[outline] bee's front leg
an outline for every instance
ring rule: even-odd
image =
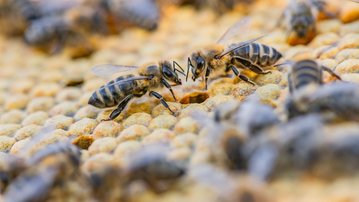
[[[168,104],[164,99],[163,96],[158,93],[154,91],[150,91],[149,95],[152,96],[153,96],[158,99],[159,99],[162,105],[166,108],[174,115],[176,114],[170,109],[170,108]]]

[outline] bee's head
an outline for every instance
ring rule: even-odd
[[[205,58],[199,53],[193,53],[190,59],[190,65],[193,67],[191,68],[192,74],[192,78],[194,82],[201,74],[204,71],[206,63]]]
[[[161,72],[161,73],[164,79],[166,79],[166,80],[176,84],[179,85],[183,84],[182,83],[181,80],[178,75],[174,68],[169,62],[163,62],[161,66],[160,64]]]

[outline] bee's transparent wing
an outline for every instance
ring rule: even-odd
[[[109,78],[115,74],[120,72],[133,71],[137,69],[139,67],[135,66],[126,66],[122,65],[106,64],[101,64],[103,65],[98,65],[93,67],[92,70],[93,73],[98,76],[104,78]]]
[[[131,77],[116,81],[113,82],[113,83],[102,86],[99,90],[100,90],[106,87],[111,87],[111,86],[124,84],[132,81],[139,80],[150,80],[154,77],[152,76],[134,76],[136,77]]]
[[[223,57],[224,55],[228,54],[233,51],[242,47],[247,46],[247,45],[252,43],[268,35],[262,35],[262,36],[255,38],[239,43],[235,46],[229,47],[225,49],[221,55],[219,55],[219,58]]]
[[[240,34],[249,29],[250,22],[250,18],[249,17],[245,17],[243,18],[242,18],[233,25],[227,29],[227,30],[220,38],[217,42],[217,44],[223,44],[228,40]]]

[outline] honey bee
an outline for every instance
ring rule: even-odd
[[[175,101],[177,101],[171,86],[176,85],[181,85],[182,83],[177,73],[178,72],[185,76],[184,70],[174,61],[172,65],[169,61],[162,61],[157,64],[144,65],[138,68],[129,66],[105,65],[100,65],[93,68],[94,73],[100,76],[107,76],[120,71],[137,70],[137,75],[131,74],[125,76],[121,76],[116,79],[109,82],[101,87],[93,93],[88,102],[89,104],[99,108],[105,108],[117,106],[115,110],[113,110],[108,119],[103,121],[114,120],[121,113],[132,98],[137,97],[141,97],[149,91],[149,95],[159,99],[162,105],[166,108],[173,114],[174,113],[162,96],[162,95],[154,91],[155,88],[167,88],[171,93]],[[176,65],[181,69],[181,70],[176,69]],[[175,83],[172,85],[168,82]]]
[[[291,0],[289,4],[281,16],[277,24],[277,25],[281,25],[282,21],[287,30],[287,41],[290,45],[305,44],[309,43],[316,35],[316,23],[319,12],[323,12],[326,16],[332,16],[333,14],[326,12],[325,7],[326,3],[322,0]]]
[[[73,7],[63,14],[46,16],[39,19],[33,20],[25,32],[24,37],[26,42],[30,45],[42,48],[51,53],[56,53],[63,49],[66,45],[74,47],[80,46],[85,47],[85,46],[89,47],[89,42],[86,37],[88,32],[105,32],[106,29],[104,25],[103,20],[104,16],[102,16],[100,11],[98,12],[93,9],[88,8],[84,7]]]
[[[318,64],[317,62],[313,60],[305,59],[294,63],[291,67],[290,73],[288,75],[288,80],[289,90],[291,94],[295,90],[297,90],[311,83],[318,85],[322,85],[323,83],[323,71],[327,72],[337,79],[341,81],[341,77],[332,70],[329,68],[323,65]]]
[[[228,122],[238,127],[246,136],[251,137],[255,136],[262,131],[266,129],[276,125],[280,123],[279,117],[275,112],[273,108],[267,105],[261,103],[258,98],[254,96],[250,96],[248,99],[241,103],[235,101],[231,102],[227,102],[220,105],[214,110],[214,117],[216,122]],[[256,114],[256,117],[251,116],[251,114]]]
[[[229,173],[219,167],[214,166],[209,164],[203,164],[205,165],[196,166],[191,169],[190,175],[190,179],[197,183],[205,186],[211,188],[211,194],[212,200],[203,200],[201,201],[230,202],[232,201],[245,202],[249,201],[254,202],[261,202],[270,201],[264,188],[263,183],[254,178],[250,176],[233,173]]]
[[[160,15],[159,7],[157,4],[156,0],[137,0],[127,1],[123,0],[117,1],[119,0],[107,0],[107,7],[109,8],[110,12],[114,14],[114,16],[125,22],[129,22],[143,28],[150,30],[155,30],[158,26]]]
[[[187,81],[189,71],[191,68],[193,82],[200,76],[204,76],[205,85],[205,89],[207,89],[208,78],[211,72],[217,70],[222,70],[226,72],[231,71],[240,79],[253,85],[257,85],[246,76],[240,73],[239,68],[243,69],[247,68],[258,74],[265,74],[270,73],[270,70],[264,70],[264,68],[274,65],[282,56],[282,54],[274,48],[260,43],[256,43],[255,41],[263,37],[260,37],[239,43],[234,43],[230,45],[225,49],[224,46],[219,44],[224,40],[235,35],[248,20],[246,17],[228,29],[226,32],[216,44],[204,50],[192,53],[190,57],[188,57],[188,63],[186,79]]]
[[[269,178],[274,178],[282,175],[283,173],[295,171],[302,171],[309,167],[315,155],[314,151],[323,133],[324,123],[323,125],[322,117],[316,114],[312,114],[307,116],[301,116],[284,123],[279,124],[268,130],[263,131],[256,137],[252,139],[246,146],[246,151],[249,161],[248,171],[251,175],[256,177],[257,179],[266,180]]]
[[[184,166],[179,162],[167,159],[165,155],[168,150],[167,146],[161,145],[148,145],[139,151],[134,153],[131,157],[130,161],[124,170],[125,174],[128,178],[127,184],[136,180],[140,180],[146,184],[151,190],[157,193],[160,193],[166,190],[177,180],[185,175],[186,171]]]
[[[6,190],[4,197],[5,201],[43,201],[48,197],[52,187],[69,178],[77,175],[80,162],[80,153],[78,149],[70,143],[64,142],[59,142],[48,146],[38,152],[33,158],[29,160],[29,167],[13,181],[10,184]]]
[[[298,93],[290,96],[286,104],[286,108],[288,113],[288,117],[292,118],[300,115],[312,113],[318,113],[323,115],[328,121],[335,120],[351,120],[355,121],[359,120],[358,111],[359,113],[359,105],[357,104],[357,100],[359,96],[359,88],[357,84],[340,82],[336,83],[332,83],[320,86],[319,88],[311,89],[306,88],[302,90]]]
[[[249,138],[241,132],[237,126],[226,121],[217,122],[211,117],[204,113],[196,112],[191,115],[201,125],[208,128],[208,133],[205,139],[211,149],[210,150],[210,162],[220,166],[223,166],[228,169],[233,170],[240,170],[242,171],[247,169],[248,163],[243,148]]]
[[[0,153],[0,193],[3,193],[6,188],[10,182],[18,176],[22,171],[26,169],[27,165],[23,159],[14,155],[9,154],[5,153]]]
[[[179,3],[182,4],[190,4],[195,6],[195,8],[200,9],[207,8],[211,9],[219,14],[222,14],[226,12],[227,11],[234,9],[237,4],[242,3],[250,3],[254,1],[252,0],[180,0]]]
[[[358,129],[359,129],[355,121],[350,123],[345,123],[330,127],[326,128],[323,132],[325,133],[327,138],[321,139],[320,144],[316,145],[315,151],[316,157],[314,162],[310,169],[315,176],[322,177],[326,179],[330,179],[335,178],[342,175],[346,176],[350,175],[358,169],[359,165],[357,161],[353,160],[358,158],[359,154],[357,150],[359,142]]]

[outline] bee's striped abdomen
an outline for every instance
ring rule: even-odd
[[[233,51],[232,56],[238,56],[242,58],[250,60],[253,64],[256,64],[262,67],[265,67],[273,65],[282,57],[282,54],[274,48],[263,44],[257,43],[252,43],[237,49]]]
[[[120,102],[129,94],[133,91],[133,89],[137,87],[137,81],[131,81],[120,83],[119,82],[119,81],[132,77],[134,77],[134,75],[126,75],[128,76],[123,76],[116,78],[118,79],[113,80],[102,86],[96,91],[93,93],[89,100],[89,104],[99,108],[104,108],[111,107],[115,106]]]
[[[311,83],[322,84],[322,71],[321,69],[315,61],[309,60],[303,60],[294,64],[293,66],[290,74],[291,78],[292,86],[294,89],[298,89]]]

